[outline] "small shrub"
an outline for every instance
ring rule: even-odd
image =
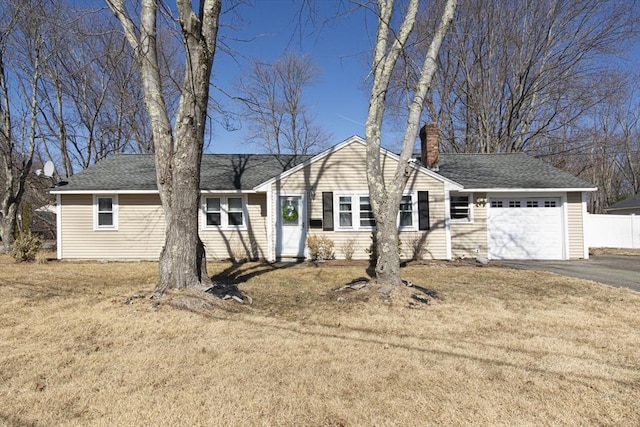
[[[318,261],[322,261],[336,258],[333,251],[334,247],[334,242],[330,239],[324,236],[311,235],[307,239],[307,246],[309,250],[309,256],[311,260]]]
[[[42,244],[42,240],[39,236],[28,233],[21,233],[11,246],[10,253],[16,262],[29,262],[34,261],[39,250]]]
[[[414,237],[409,238],[404,241],[405,245],[410,249],[411,253],[411,259],[416,261],[424,259],[426,251],[427,243],[427,237]]]
[[[350,261],[353,259],[353,255],[355,251],[356,239],[352,238],[347,240],[343,243],[341,250],[345,258],[345,260]]]

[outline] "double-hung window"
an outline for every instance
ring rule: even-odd
[[[354,194],[337,194],[334,199],[337,204],[338,229],[347,230],[373,230],[375,227],[375,220],[371,204],[371,200],[368,195]],[[411,194],[407,194],[402,197],[399,207],[398,222],[399,229],[414,229],[416,226],[417,205],[415,195]]]
[[[221,226],[222,224],[221,198],[217,197],[207,197],[205,203],[206,226]]]
[[[118,208],[118,203],[117,196],[97,195],[94,198],[94,230],[116,230],[118,225],[118,218],[117,214]]]
[[[471,214],[471,207],[470,203],[471,197],[470,195],[451,195],[450,200],[450,217],[452,221],[457,222],[471,222],[472,219]]]
[[[375,221],[373,214],[369,196],[361,195],[340,195],[338,198],[338,206],[339,228],[342,229],[351,229],[355,230],[360,229],[370,229],[375,226]]]
[[[359,209],[360,227],[375,227],[375,221],[371,205],[369,196],[359,196]]]
[[[244,226],[244,216],[243,199],[240,197],[227,197],[227,217],[229,226],[237,227]]]
[[[204,198],[203,206],[204,216],[204,228],[242,228],[246,227],[245,197],[239,196],[213,196]]]
[[[413,225],[413,210],[412,195],[406,195],[402,197],[399,209],[399,228],[412,227]]]
[[[340,228],[351,228],[353,225],[353,215],[352,196],[339,196],[339,224]]]

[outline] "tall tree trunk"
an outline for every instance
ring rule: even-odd
[[[172,288],[197,287],[209,285],[211,281],[207,274],[205,250],[198,233],[198,214],[200,195],[200,174],[209,92],[209,84],[215,51],[221,2],[217,0],[201,0],[197,14],[192,10],[192,0],[176,0],[178,18],[182,31],[182,41],[185,51],[185,73],[178,110],[172,127],[164,97],[157,50],[157,24],[158,2],[154,0],[143,0],[140,15],[140,26],[136,24],[124,7],[122,0],[105,0],[122,25],[125,33],[139,61],[145,96],[145,104],[150,117],[154,141],[157,184],[165,215],[166,234],[159,264],[159,281],[155,291],[163,293]]]
[[[28,136],[23,144],[17,144],[13,132],[13,122],[9,88],[8,85],[11,80],[7,78],[4,55],[8,48],[6,38],[0,41],[0,161],[5,182],[0,183],[0,236],[3,241],[3,248],[6,252],[13,243],[16,230],[18,209],[25,193],[28,179],[31,171],[35,149],[38,103],[38,88],[41,75],[41,60],[43,41],[40,31],[36,28],[32,30],[32,38],[25,38],[25,45],[30,49],[31,61],[24,64],[31,70],[23,82],[23,98],[29,99],[28,112],[28,127],[25,132]],[[33,13],[33,9],[29,8],[22,9],[18,7],[14,12],[14,18],[22,13],[27,14]],[[15,23],[12,19],[11,25],[5,30],[7,35]]]
[[[376,278],[379,283],[393,286],[401,284],[397,221],[400,201],[411,170],[409,164],[419,127],[420,117],[426,94],[436,69],[436,60],[441,44],[453,18],[457,0],[447,0],[441,19],[424,59],[418,80],[412,89],[402,148],[394,175],[391,179],[385,180],[380,158],[381,132],[389,83],[399,58],[403,52],[415,24],[420,4],[419,0],[411,0],[406,9],[405,15],[398,29],[392,29],[394,7],[393,0],[378,0],[378,24],[372,69],[373,81],[365,132],[367,145],[366,159],[367,177],[371,203],[376,222],[376,239],[377,251]]]

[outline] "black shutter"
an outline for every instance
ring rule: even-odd
[[[419,226],[419,230],[430,230],[429,211],[429,191],[418,191],[418,204]]]
[[[333,210],[333,192],[322,192],[323,214],[323,230],[328,231],[334,231]]]

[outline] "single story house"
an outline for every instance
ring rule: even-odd
[[[414,252],[424,259],[452,259],[460,257],[487,257],[491,259],[571,259],[589,257],[584,235],[587,192],[596,190],[592,185],[526,154],[439,154],[437,137],[422,135],[422,154],[411,160],[408,169],[410,176],[401,202],[398,223],[403,258],[411,258]],[[333,240],[336,259],[351,248],[354,259],[368,259],[375,225],[369,200],[365,169],[365,140],[354,136],[314,156],[255,154],[209,154],[202,156],[200,234],[210,258],[248,257],[254,259],[300,258],[306,256],[306,238],[311,235],[324,236]],[[57,258],[62,259],[158,259],[164,240],[164,219],[156,184],[154,161],[152,155],[120,154],[101,161],[50,191],[57,196]],[[397,155],[385,149],[380,150],[385,175],[391,176],[398,160]]]
[[[640,215],[640,193],[638,193],[614,204],[604,210],[606,214],[623,215],[631,215],[633,214]]]

